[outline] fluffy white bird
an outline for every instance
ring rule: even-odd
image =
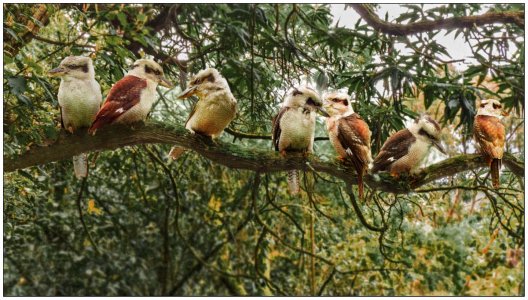
[[[499,172],[504,151],[505,135],[505,127],[501,122],[501,118],[508,115],[508,113],[502,110],[502,105],[498,100],[490,99],[481,101],[474,123],[474,137],[478,144],[481,153],[490,167],[490,171],[492,179],[492,184],[494,188],[499,188]]]
[[[441,131],[439,124],[429,116],[424,114],[419,118],[408,128],[399,131],[387,139],[381,149],[374,161],[373,165],[372,172],[385,171],[390,172],[392,176],[399,176],[400,173],[415,173],[419,165],[429,152],[430,147],[434,145],[441,153],[446,154],[440,142],[439,138]]]
[[[71,133],[83,127],[88,128],[94,119],[99,109],[102,100],[102,96],[100,86],[96,80],[92,61],[89,57],[77,56],[69,56],[64,58],[58,67],[49,71],[48,74],[53,77],[60,77],[61,81],[58,93],[58,99],[61,115],[61,126]],[[87,154],[84,153],[73,157],[74,172],[77,178],[87,177]]]
[[[196,95],[199,99],[189,116],[185,124],[185,128],[191,132],[215,138],[219,137],[223,131],[236,116],[236,106],[237,102],[233,95],[225,78],[214,68],[208,68],[201,71],[191,78],[188,84],[187,89],[178,96],[183,99]],[[180,147],[173,147],[168,156],[175,160],[183,153],[185,149]]]
[[[328,117],[329,116],[322,106],[322,102],[317,92],[309,87],[298,87],[289,92],[284,101],[282,107],[277,116],[274,117],[272,123],[272,140],[275,150],[280,152],[283,157],[288,153],[293,152],[301,152],[306,154],[313,152],[313,148],[315,125],[316,112]],[[296,194],[300,191],[299,182],[299,175],[298,170],[292,170],[288,172],[288,185],[291,194]]]
[[[173,85],[164,76],[163,68],[151,59],[140,59],[135,61],[128,73],[112,87],[103,105],[97,115],[89,130],[89,134],[95,134],[98,129],[104,126],[114,123],[132,123],[145,120],[156,98],[156,88],[158,84],[169,88]]]
[[[350,98],[347,94],[336,92],[332,92],[324,95],[324,107],[330,115],[326,120],[327,128],[331,142],[337,152],[339,159],[346,163],[351,163],[357,172],[358,178],[358,190],[359,198],[363,198],[363,177],[367,171],[372,160],[370,144],[371,138],[371,132],[366,122],[355,112],[350,104]]]

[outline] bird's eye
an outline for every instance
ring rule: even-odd
[[[348,106],[349,102],[348,104],[348,100],[344,99],[343,98],[342,103],[346,106]]]
[[[485,107],[485,104],[481,104],[480,107],[483,108]]]
[[[145,65],[144,70],[145,68],[145,72],[150,74],[154,73],[154,70],[149,67]]]
[[[313,99],[311,97],[307,99],[306,104],[308,105],[317,106]]]
[[[501,109],[502,107],[503,106],[499,104],[495,104],[494,102],[493,107],[495,109]]]

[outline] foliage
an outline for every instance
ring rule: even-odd
[[[80,221],[76,202],[82,183],[74,179],[70,160],[4,174],[4,286],[5,295],[316,295],[519,295],[524,293],[524,181],[503,168],[500,190],[492,190],[487,170],[472,170],[439,180],[409,195],[394,195],[368,189],[365,201],[356,200],[349,187],[325,175],[306,173],[301,197],[288,196],[284,174],[258,174],[221,167],[190,151],[175,163],[164,160],[169,146],[135,146],[91,155],[91,171],[81,198],[81,209],[95,248]],[[508,130],[507,151],[520,158],[524,156],[524,30],[513,24],[498,24],[396,37],[378,32],[359,20],[352,29],[334,24],[329,5],[293,4],[73,4],[55,5],[4,4],[4,155],[20,154],[33,144],[45,145],[55,138],[59,127],[57,95],[58,83],[45,75],[67,55],[88,55],[94,59],[96,75],[105,96],[113,83],[121,78],[134,59],[145,56],[161,61],[167,75],[181,86],[171,91],[161,90],[150,117],[168,123],[184,123],[193,103],[177,101],[176,96],[190,75],[207,66],[215,67],[226,77],[238,102],[239,113],[229,128],[236,134],[224,134],[222,139],[251,149],[271,149],[269,140],[237,138],[236,132],[269,135],[270,121],[288,88],[306,81],[319,89],[343,89],[355,97],[354,109],[367,121],[373,133],[372,150],[375,155],[387,137],[425,110],[445,125],[443,137],[450,154],[474,152],[471,129],[477,100],[490,97],[500,99],[513,116],[505,120]],[[412,4],[393,22],[404,23],[480,14],[486,11],[524,11],[524,4],[448,4],[430,8]],[[459,70],[438,37],[450,33],[468,43],[473,53]],[[316,141],[315,153],[323,159],[332,160],[335,155],[328,141]],[[327,135],[320,119],[315,136]],[[353,202],[358,204],[363,219],[359,218]],[[433,153],[428,161],[439,160]]]

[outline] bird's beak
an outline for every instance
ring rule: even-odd
[[[48,75],[52,77],[56,77],[65,74],[66,70],[64,68],[60,67],[53,69],[48,71]]]
[[[326,110],[321,106],[317,106],[319,107],[316,107],[319,114],[320,114],[325,117],[330,117],[330,116]]]
[[[447,155],[446,151],[445,150],[440,141],[441,140],[432,140],[433,145],[439,150],[442,154]]]
[[[173,84],[167,79],[163,76],[161,76],[157,77],[159,78],[159,83],[160,85],[168,88],[172,88],[173,86]]]
[[[501,113],[502,116],[509,116],[509,113],[503,110]]]
[[[197,87],[198,86],[191,86],[182,92],[178,97],[179,98],[183,99],[188,98],[195,94]]]

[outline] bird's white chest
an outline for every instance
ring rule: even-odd
[[[405,166],[404,169],[410,169],[410,172],[414,172],[417,170],[421,163],[426,157],[431,147],[431,143],[425,139],[418,137],[415,142],[409,148],[407,155],[404,156],[395,163],[396,167]]]
[[[346,155],[345,150],[339,141],[337,135],[338,137],[338,121],[340,118],[340,116],[333,116],[326,119],[326,125],[329,136],[329,138],[336,151],[340,156],[344,158]]]
[[[314,137],[315,123],[315,113],[311,112],[305,113],[303,108],[294,109],[290,110],[284,113],[280,121],[281,132],[280,143],[283,144],[283,148],[289,148],[301,150],[308,148],[312,143]]]
[[[213,137],[214,138],[221,134],[222,132],[234,118],[236,114],[236,101],[232,95],[232,94],[225,91],[221,91],[206,96],[198,101],[194,113],[187,123],[186,128],[195,132]]]
[[[157,83],[154,83],[149,80],[147,80],[147,87],[141,92],[140,101],[137,106],[140,113],[145,116],[149,113],[156,98],[156,91]]]
[[[67,123],[75,128],[89,126],[99,109],[102,99],[102,97],[99,84],[94,80],[79,80],[73,79],[71,80],[61,80],[58,95],[58,101],[62,111],[63,122]]]
[[[121,123],[131,123],[141,121],[145,119],[150,111],[154,102],[156,98],[156,91],[157,83],[152,82],[149,80],[147,80],[147,87],[141,91],[140,95],[140,99],[138,103],[132,107],[117,119],[116,122]]]

